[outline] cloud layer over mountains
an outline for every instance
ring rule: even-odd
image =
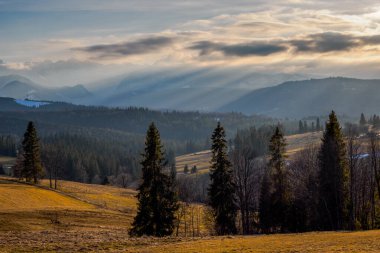
[[[199,0],[174,2],[167,0],[148,1],[94,0],[45,1],[39,0],[31,2],[26,0],[14,1],[6,0],[0,2],[0,28],[3,35],[0,40],[0,74],[22,74],[37,80],[42,84],[51,86],[74,85],[78,83],[91,83],[95,81],[146,69],[181,68],[195,69],[205,67],[250,67],[253,72],[327,77],[332,76],[347,76],[363,78],[380,78],[380,4],[376,1],[326,1],[291,0],[257,1],[246,0],[228,1]]]

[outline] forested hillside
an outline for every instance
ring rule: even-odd
[[[256,116],[247,116],[237,113],[214,113],[153,111],[143,108],[113,108],[78,106],[71,104],[58,102],[42,102],[26,100],[17,100],[9,98],[0,98],[0,126],[1,144],[0,155],[10,155],[15,156],[22,136],[29,121],[34,121],[42,143],[41,149],[44,165],[48,170],[48,174],[53,173],[48,168],[59,167],[59,178],[70,180],[93,183],[101,183],[107,177],[111,177],[117,181],[124,175],[128,175],[128,181],[133,181],[140,177],[139,162],[139,155],[143,148],[144,141],[143,137],[147,127],[151,122],[155,122],[160,130],[166,150],[166,158],[169,164],[173,164],[175,155],[190,153],[210,148],[209,136],[213,128],[219,120],[225,123],[228,136],[233,136],[237,129],[268,124],[275,124],[275,120],[266,117]],[[296,122],[289,121],[287,124],[296,126]]]

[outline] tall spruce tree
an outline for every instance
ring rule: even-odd
[[[225,138],[225,131],[219,122],[213,133],[211,138],[212,140],[212,155],[210,175],[211,182],[208,191],[210,204],[213,210],[213,214],[215,219],[215,230],[218,235],[235,234],[237,233],[236,223],[237,210],[236,206],[235,185],[233,178],[233,174],[232,167],[227,154],[227,144]]]
[[[285,160],[286,142],[283,134],[279,126],[277,126],[273,135],[270,140],[269,149],[270,159],[268,165],[269,172],[271,176],[271,182],[273,189],[271,196],[271,209],[272,219],[275,226],[280,229],[281,232],[285,231],[286,227],[287,212],[289,207],[290,201],[288,181],[288,173],[286,167]]]
[[[316,131],[320,131],[321,129],[319,116],[316,121]]]
[[[359,122],[360,126],[363,126],[367,124],[367,122],[363,113],[361,113],[360,120]]]
[[[299,120],[299,124],[298,131],[300,133],[304,133],[304,126],[302,120]]]
[[[159,132],[152,122],[147,132],[145,144],[145,151],[143,155],[143,161],[141,162],[143,175],[142,178],[142,183],[138,188],[138,210],[130,231],[129,232],[131,236],[140,236],[144,235],[161,237],[171,235],[175,226],[175,213],[178,208],[177,197],[172,185],[174,184],[172,176],[163,173],[164,159],[164,151],[163,153]]]
[[[34,183],[37,183],[39,179],[43,176],[43,169],[41,161],[41,156],[40,151],[39,140],[36,129],[33,122],[29,122],[24,137],[22,144],[22,166],[21,173],[22,177],[25,177],[26,181],[29,182],[33,180]]]
[[[346,157],[346,149],[341,129],[336,115],[333,110],[329,116],[329,120],[326,125],[318,158],[320,170],[319,175],[319,211],[321,228],[325,230],[338,230],[347,228],[348,224],[349,190],[348,192],[349,180],[349,172]]]

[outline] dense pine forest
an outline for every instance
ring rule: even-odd
[[[50,102],[46,105],[38,107],[27,107],[19,105],[12,99],[0,98],[0,116],[1,120],[0,129],[0,155],[17,156],[16,151],[20,148],[22,136],[29,121],[33,121],[40,135],[42,156],[46,169],[56,163],[50,161],[51,156],[59,158],[62,169],[57,172],[57,176],[62,179],[91,183],[101,183],[107,177],[111,177],[119,183],[121,177],[128,175],[128,180],[134,181],[142,175],[137,158],[143,148],[145,129],[151,122],[155,122],[160,131],[165,148],[167,158],[170,164],[174,164],[174,156],[209,149],[210,145],[209,134],[218,120],[223,121],[228,133],[232,136],[237,129],[276,123],[274,119],[261,116],[247,116],[237,113],[211,113],[164,111],[154,111],[142,108],[113,108],[80,106],[64,103]],[[294,121],[287,121],[290,126]]]

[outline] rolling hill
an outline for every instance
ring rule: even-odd
[[[365,80],[337,77],[339,78],[315,79],[299,81],[286,82],[277,86],[255,90],[245,95],[238,99],[219,108],[220,111],[238,111],[247,114],[256,114],[269,115],[275,117],[288,117],[299,118],[312,115],[326,115],[334,109],[338,114],[356,116],[363,112],[366,114],[378,114],[380,111],[380,98],[377,93],[380,87],[380,80]]]

